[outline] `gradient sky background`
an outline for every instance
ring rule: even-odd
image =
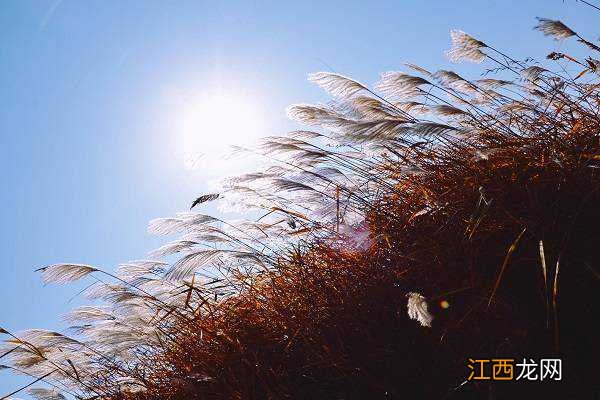
[[[186,103],[200,94],[222,88],[250,99],[264,121],[264,134],[280,134],[295,127],[285,119],[284,108],[291,103],[324,101],[322,92],[305,81],[307,73],[331,69],[372,85],[382,71],[400,69],[406,60],[433,69],[450,68],[442,53],[449,47],[449,30],[457,27],[519,58],[544,55],[567,44],[556,44],[532,29],[536,16],[558,18],[588,38],[596,41],[599,13],[573,0],[505,1],[334,1],[269,2],[147,1],[3,0],[0,4],[0,170],[2,174],[0,240],[3,246],[0,255],[0,326],[15,331],[34,327],[61,328],[59,316],[75,305],[69,301],[79,287],[44,287],[34,269],[57,262],[81,262],[112,269],[120,262],[144,258],[147,252],[166,241],[146,234],[146,223],[153,218],[167,216],[187,209],[191,201],[206,190],[205,182],[222,173],[218,166],[187,171],[182,162],[182,136],[177,127]],[[26,381],[0,371],[0,396]],[[197,131],[206,144],[218,138],[218,132]],[[457,70],[472,73],[474,66],[460,65]]]

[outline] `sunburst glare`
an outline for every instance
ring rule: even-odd
[[[227,151],[231,145],[244,145],[249,143],[264,134],[265,126],[261,111],[256,102],[246,96],[227,93],[218,93],[195,100],[185,109],[180,121],[179,145],[184,157],[184,164],[187,169],[195,169],[201,166],[215,165]]]

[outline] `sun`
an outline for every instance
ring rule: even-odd
[[[201,164],[214,163],[217,157],[226,152],[231,145],[245,145],[249,144],[264,134],[264,122],[261,111],[256,102],[246,96],[220,93],[200,98],[184,110],[180,128],[181,148],[185,158],[184,162],[188,169],[192,169]]]

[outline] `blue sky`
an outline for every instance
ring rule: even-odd
[[[589,38],[597,39],[597,12],[572,0],[506,1],[340,1],[266,2],[145,1],[3,0],[0,5],[0,166],[2,175],[0,239],[3,247],[0,253],[0,326],[16,331],[33,327],[60,328],[59,316],[73,306],[69,301],[77,287],[44,287],[34,269],[57,262],[81,262],[112,269],[117,263],[140,258],[165,240],[146,235],[147,220],[185,210],[196,196],[206,191],[206,181],[220,174],[219,166],[190,170],[184,169],[178,121],[188,100],[221,88],[250,100],[263,121],[264,134],[278,134],[294,128],[285,118],[284,108],[291,103],[325,100],[321,92],[304,81],[308,72],[332,69],[366,83],[374,83],[380,72],[402,68],[401,62],[410,61],[434,69],[450,67],[442,52],[449,47],[449,29],[458,27],[518,58],[543,55],[559,46],[532,29],[536,16],[560,19]],[[0,372],[0,395],[24,381]],[[197,130],[202,143],[212,143],[219,133]],[[474,72],[473,66],[459,66],[460,71]]]

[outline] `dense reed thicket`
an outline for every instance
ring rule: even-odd
[[[451,31],[452,47],[447,54],[452,61],[486,62],[487,73],[481,79],[467,80],[451,70],[429,71],[414,65],[406,65],[407,72],[385,72],[374,89],[335,73],[315,73],[308,78],[331,94],[333,100],[326,104],[289,106],[288,115],[309,127],[282,137],[266,137],[255,147],[236,151],[264,156],[272,163],[269,168],[224,180],[220,191],[202,196],[194,204],[194,211],[210,200],[259,216],[252,220],[226,221],[195,212],[152,221],[148,229],[155,234],[176,234],[180,237],[151,253],[149,259],[120,265],[115,275],[88,265],[58,264],[41,269],[45,282],[65,283],[84,278],[96,280],[84,293],[105,305],[79,307],[64,318],[73,325],[69,335],[37,329],[17,334],[1,331],[8,338],[0,357],[8,360],[6,367],[33,377],[47,388],[31,392],[42,399],[61,399],[60,393],[81,398],[126,399],[252,399],[503,398],[533,394],[547,398],[591,398],[599,393],[596,369],[599,310],[597,253],[600,242],[600,104],[598,47],[558,21],[539,19],[538,31],[558,39],[576,39],[591,55],[584,59],[553,51],[544,64],[518,60],[460,31]],[[468,381],[468,358],[541,358],[563,358],[562,382],[520,382]]]

